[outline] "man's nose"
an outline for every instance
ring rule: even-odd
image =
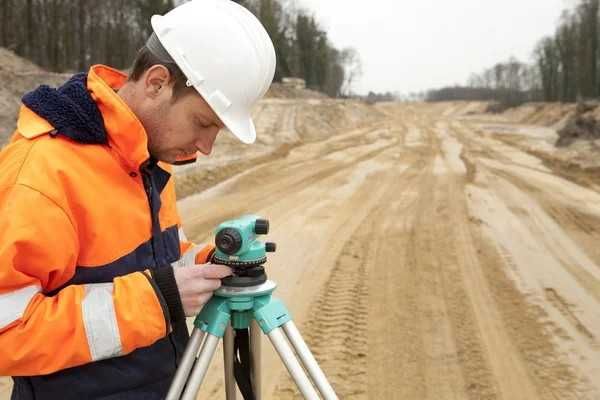
[[[205,155],[209,155],[212,151],[213,145],[217,135],[219,133],[220,127],[214,126],[207,129],[203,132],[201,137],[195,143],[196,147],[201,153]]]

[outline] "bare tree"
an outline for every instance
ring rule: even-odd
[[[343,85],[343,93],[347,95],[351,94],[353,84],[361,77],[363,72],[362,67],[362,63],[359,55],[356,49],[350,47],[343,50],[341,56],[342,64],[345,70],[345,77]]]

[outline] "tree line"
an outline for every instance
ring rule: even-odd
[[[306,11],[296,8],[294,0],[242,0],[237,1],[254,13],[262,22],[274,43],[277,57],[277,66],[275,74],[275,81],[280,81],[284,77],[299,77],[305,80],[307,87],[324,92],[331,96],[336,97],[350,94],[352,84],[360,75],[362,70],[359,56],[353,48],[338,49],[331,43],[326,32],[319,24],[313,15]]]
[[[172,0],[104,0],[100,2],[91,2],[83,0],[2,0],[0,6],[0,46],[13,50],[16,54],[31,60],[45,69],[55,72],[77,71],[84,70],[94,63],[103,63],[120,68],[127,68],[150,33],[149,19],[153,14],[162,13],[173,7]]]
[[[107,64],[124,70],[129,67],[139,49],[151,33],[150,17],[155,14],[163,14],[182,1],[164,0],[104,0],[100,3],[81,0],[1,0],[0,5],[0,46],[7,48],[50,71],[56,72],[81,71],[96,63]],[[325,30],[319,25],[313,15],[295,7],[292,0],[241,0],[237,1],[254,13],[262,22],[274,42],[278,61],[275,76],[276,82],[287,76],[299,77],[305,80],[309,88],[321,91],[335,97],[349,93],[353,82],[361,73],[360,59],[354,49],[337,49],[330,41]]]
[[[478,74],[473,74],[466,86],[455,86],[429,91],[427,97],[430,101],[466,100],[493,100],[509,107],[529,101],[554,101],[569,102],[597,98],[600,94],[600,50],[598,42],[600,33],[598,27],[600,18],[599,9],[600,0],[578,0],[573,7],[563,12],[554,35],[542,38],[536,45],[532,56],[533,61],[530,65],[512,58],[505,62],[498,63]]]
[[[600,0],[581,0],[574,9],[564,11],[561,17],[559,25],[554,36],[545,37],[537,44],[534,54],[535,63],[540,73],[540,86],[543,92],[544,101],[560,101],[571,102],[579,99],[583,100],[597,97],[600,93],[600,79],[598,67],[600,60],[600,53],[598,43],[599,6]]]
[[[455,86],[429,91],[426,98],[430,101],[453,101],[457,100],[484,101],[494,101],[502,104],[506,107],[515,106],[530,101],[541,100],[538,82],[539,74],[535,66],[523,63],[512,57],[505,62],[500,62],[478,74],[472,74],[466,86]]]

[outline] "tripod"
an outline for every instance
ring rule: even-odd
[[[227,286],[226,284],[219,289],[196,317],[191,337],[168,393],[167,400],[195,400],[215,352],[220,339],[224,337],[225,387],[227,400],[235,400],[236,392],[234,377],[234,345],[233,328],[237,331],[250,329],[250,341],[251,385],[256,399],[260,399],[261,374],[260,365],[260,330],[267,335],[305,399],[319,399],[317,392],[311,383],[302,366],[296,357],[295,351],[324,399],[337,399],[336,395],[320,367],[301,336],[284,304],[280,300],[270,297],[277,285],[272,281],[268,280],[263,283],[250,287]]]

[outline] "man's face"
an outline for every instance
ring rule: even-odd
[[[194,157],[198,151],[206,155],[210,154],[217,135],[224,125],[202,97],[194,89],[173,100],[173,86],[163,75],[166,70],[153,71],[149,69],[150,76],[144,88],[144,98],[136,113],[143,125],[148,135],[148,149],[151,155],[161,161],[172,163],[178,160]],[[158,75],[155,79],[153,74]]]

